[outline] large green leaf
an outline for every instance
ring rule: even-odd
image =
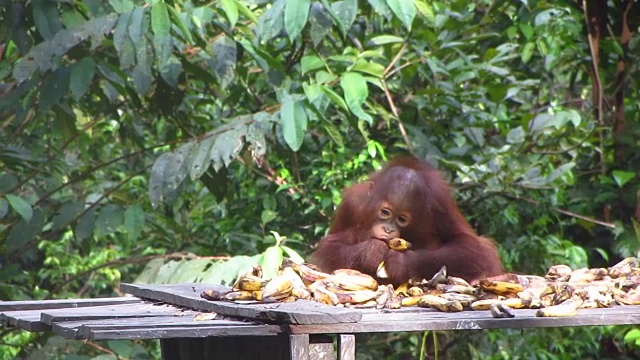
[[[72,94],[77,101],[84,96],[89,89],[95,74],[96,64],[92,57],[85,57],[72,66],[71,70],[69,86]]]
[[[239,10],[236,1],[232,0],[221,0],[221,4],[224,11],[231,26],[235,26],[239,16]]]
[[[282,128],[284,139],[293,151],[298,151],[302,145],[307,126],[307,115],[305,110],[303,101],[299,100],[295,100],[288,96],[283,102],[280,111],[280,121]]]
[[[134,242],[138,239],[142,231],[145,221],[145,213],[141,206],[136,204],[130,206],[125,210],[124,217],[124,225],[129,241]]]
[[[37,29],[41,36],[46,40],[51,40],[56,33],[62,29],[62,25],[60,19],[60,15],[57,9],[56,2],[47,0],[32,0],[33,12],[33,18]]]
[[[309,13],[310,4],[310,0],[288,0],[285,8],[284,19],[284,25],[291,43],[299,36],[307,22]]]
[[[371,125],[373,122],[373,118],[362,109],[362,106],[368,98],[368,89],[367,82],[361,74],[354,72],[348,72],[341,75],[340,83],[344,93],[344,97],[350,111],[358,117]]]
[[[412,26],[413,21],[416,15],[416,7],[413,0],[387,0],[387,4],[391,9],[395,15],[399,18],[405,27],[410,31]]]
[[[12,209],[21,216],[22,219],[27,223],[31,221],[33,214],[33,210],[30,204],[26,201],[19,197],[12,194],[6,194],[5,197]]]

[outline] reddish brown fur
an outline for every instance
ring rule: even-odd
[[[384,261],[390,282],[397,285],[411,278],[430,278],[445,264],[449,275],[461,277],[471,282],[486,277],[501,274],[503,270],[494,241],[477,235],[460,212],[450,194],[450,189],[439,172],[425,162],[412,158],[394,160],[382,170],[371,175],[367,181],[351,186],[344,191],[342,204],[338,208],[328,235],[322,239],[312,259],[323,270],[329,272],[339,268],[349,268],[358,270],[374,276],[379,263]],[[410,224],[400,230],[400,237],[412,243],[412,248],[405,251],[391,250],[384,241],[374,237],[372,228],[377,220],[377,212],[382,203],[390,204],[394,211],[410,215]]]

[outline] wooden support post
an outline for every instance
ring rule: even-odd
[[[355,335],[351,334],[339,334],[337,339],[338,343],[338,360],[355,360]]]
[[[289,335],[289,341],[291,360],[309,360],[309,346],[310,342],[308,334],[302,334],[298,335]]]

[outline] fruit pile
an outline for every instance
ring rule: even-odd
[[[609,268],[585,268],[574,270],[565,265],[553,265],[545,276],[507,274],[492,278],[480,280],[478,284],[472,286],[463,279],[447,275],[445,266],[430,279],[410,280],[394,289],[393,285],[380,285],[373,277],[352,269],[339,269],[330,274],[319,271],[311,264],[298,264],[286,258],[277,275],[269,280],[262,279],[262,269],[258,265],[249,272],[238,277],[231,290],[225,291],[206,290],[201,295],[204,299],[230,301],[242,303],[251,302],[288,302],[300,299],[311,300],[330,305],[357,308],[395,309],[406,306],[416,306],[433,308],[445,312],[454,312],[466,309],[491,311],[492,317],[514,317],[513,309],[529,308],[538,310],[535,316],[574,316],[579,308],[595,308],[610,307],[615,304],[640,305],[640,264],[638,258],[628,258]]]

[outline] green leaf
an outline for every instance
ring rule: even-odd
[[[276,211],[268,209],[266,209],[262,211],[261,216],[261,223],[263,226],[272,221],[276,219],[278,215]]]
[[[332,102],[341,108],[346,111],[349,111],[349,108],[345,100],[338,94],[330,88],[326,86],[322,86],[321,88],[322,92],[326,94]]]
[[[624,342],[628,344],[635,344],[639,339],[640,341],[640,329],[632,329],[624,335]]]
[[[288,96],[283,103],[280,112],[280,118],[284,139],[293,151],[298,151],[302,144],[307,127],[307,115],[302,101],[295,101]]]
[[[387,0],[387,4],[391,9],[394,14],[399,18],[407,30],[411,31],[412,23],[416,15],[416,7],[413,0]]]
[[[88,90],[94,77],[96,65],[92,57],[87,56],[72,66],[70,77],[70,89],[75,99],[78,100],[84,96]]]
[[[621,188],[627,183],[631,180],[635,178],[636,174],[635,172],[618,170],[614,170],[612,173],[613,178],[618,186]]]
[[[172,51],[172,39],[170,35],[170,30],[171,24],[168,13],[167,6],[164,2],[159,2],[151,8],[151,25],[154,35],[153,40],[157,61],[158,67],[162,67],[168,60]]]
[[[332,123],[328,121],[323,121],[322,124],[325,129],[331,138],[338,147],[343,148],[344,146],[344,140],[340,132],[336,126]]]
[[[234,79],[237,60],[237,44],[233,39],[225,35],[224,35],[217,38],[212,45],[212,49],[215,57],[212,63],[214,70],[223,87],[227,87]]]
[[[254,13],[245,5],[241,2],[237,0],[234,0],[235,3],[239,11],[240,12],[246,17],[252,21],[252,22],[257,23],[258,20]]]
[[[404,39],[400,37],[391,35],[380,35],[370,39],[367,45],[372,46],[376,46],[388,44],[393,43],[401,43],[405,40]]]
[[[53,217],[52,222],[52,228],[55,232],[63,229],[69,225],[80,214],[84,211],[85,204],[80,202],[70,202],[62,205],[60,209],[57,214]]]
[[[310,25],[309,33],[314,46],[316,46],[322,42],[331,29],[333,25],[333,21],[329,13],[322,4],[315,2],[311,5],[308,21]]]
[[[77,240],[82,241],[90,237],[93,233],[95,225],[95,208],[91,208],[93,209],[88,210],[85,214],[81,216],[76,225],[74,231],[75,236]]]
[[[212,165],[217,172],[223,165],[228,167],[234,159],[238,156],[244,145],[243,139],[247,132],[247,126],[243,124],[237,124],[232,128],[218,135],[211,151],[211,157]]]
[[[337,1],[331,4],[330,12],[336,21],[340,26],[341,29],[344,29],[344,34],[346,37],[346,34],[351,27],[356,17],[358,9],[358,5],[357,0],[345,0],[341,1]]]
[[[11,207],[15,212],[19,214],[24,221],[28,223],[31,221],[33,214],[33,210],[31,205],[20,197],[10,194],[6,194],[5,197]]]
[[[291,43],[300,35],[305,25],[306,25],[309,13],[310,4],[310,0],[288,0],[285,8],[284,19],[284,25]]]
[[[160,156],[154,163],[151,169],[151,173],[148,187],[149,197],[153,208],[156,208],[164,199],[164,191],[165,193],[164,184],[165,174],[168,170],[171,163],[173,162],[174,154],[169,152]]]
[[[285,255],[298,264],[301,264],[305,262],[303,257],[297,252],[291,248],[287,246],[281,245],[282,250],[284,251]]]
[[[436,21],[435,11],[434,10],[432,4],[421,0],[414,0],[414,4],[419,12],[421,13],[421,15],[425,17],[429,25],[435,25]]]
[[[532,57],[535,50],[536,45],[532,42],[527,42],[524,46],[521,53],[521,61],[526,64]]]
[[[215,141],[215,136],[208,136],[203,140],[197,143],[196,147],[193,153],[193,158],[190,164],[189,174],[192,181],[194,181],[198,179],[206,172],[210,165],[211,159],[211,149]]]
[[[385,67],[382,65],[374,62],[370,62],[363,59],[360,59],[352,68],[352,70],[372,75],[378,78],[383,78],[384,76]]]
[[[506,142],[510,144],[521,144],[525,139],[526,133],[522,127],[523,126],[518,126],[518,127],[511,129],[507,134],[506,138]]]
[[[231,27],[235,26],[239,16],[239,11],[235,0],[221,0],[221,4],[224,11],[229,21]]]
[[[190,32],[182,19],[180,15],[172,6],[168,6],[167,8],[168,10],[173,23],[174,24],[179,28],[184,38],[188,44],[193,44],[194,42]]]
[[[142,231],[145,221],[145,213],[141,206],[137,204],[127,207],[124,214],[124,226],[127,232],[127,236],[130,242],[134,242],[138,239]]]
[[[283,259],[283,255],[282,248],[278,245],[267,248],[263,255],[260,264],[263,270],[263,278],[267,280],[275,276],[282,263]]]
[[[101,209],[98,216],[96,220],[96,230],[99,234],[104,235],[110,234],[116,231],[123,223],[123,211],[121,207],[117,205],[113,204],[108,204]]]
[[[301,70],[302,74],[304,74],[310,71],[326,67],[324,61],[317,56],[315,55],[307,55],[309,56],[304,56],[301,60],[300,65],[301,63]]]
[[[353,72],[348,72],[341,75],[340,83],[343,90],[346,103],[348,106],[349,110],[359,118],[365,121],[371,126],[373,122],[373,118],[362,109],[362,106],[368,97],[368,89],[366,80],[361,74]]]
[[[113,44],[119,57],[120,66],[123,70],[127,70],[131,68],[135,65],[135,49],[134,44],[128,33],[128,28],[131,17],[131,12],[120,15],[115,27],[113,37]]]
[[[69,87],[70,72],[70,68],[64,67],[56,70],[44,81],[41,87],[39,109],[42,112],[46,112],[53,106],[59,103],[64,95],[66,94]]]
[[[258,21],[258,32],[259,36],[262,41],[268,41],[279,34],[284,25],[284,11],[287,1],[288,0],[276,0],[269,9],[264,12]]]
[[[3,198],[0,198],[0,219],[4,219],[8,213],[9,211],[9,205],[7,201]]]
[[[392,13],[385,0],[368,0],[369,4],[371,5],[375,12],[383,16],[388,20],[390,20]]]
[[[62,29],[62,25],[60,19],[60,15],[57,8],[56,2],[47,0],[35,0],[32,2],[33,10],[33,20],[40,35],[46,40],[51,40],[56,33]]]
[[[133,1],[129,0],[109,0],[109,3],[117,13],[123,13],[132,11],[134,7],[134,5]]]

